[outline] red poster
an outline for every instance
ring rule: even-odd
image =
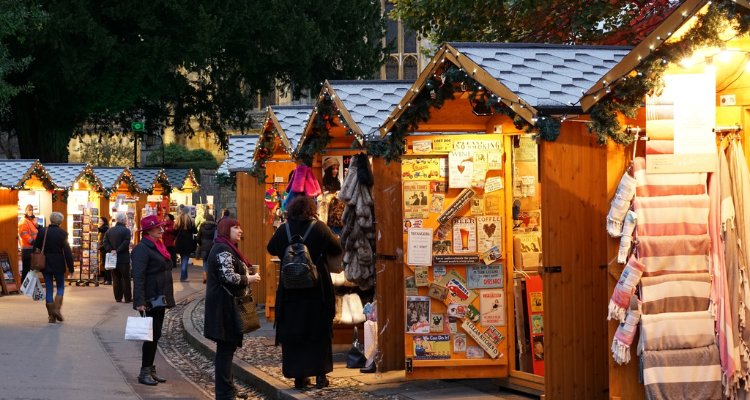
[[[531,338],[531,348],[533,360],[534,375],[544,376],[545,345],[544,340],[544,335],[543,312],[544,307],[542,294],[543,288],[543,283],[541,277],[537,276],[533,276],[526,279],[526,284],[527,298],[529,309],[529,330]]]

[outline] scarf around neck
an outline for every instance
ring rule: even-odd
[[[169,260],[172,258],[171,257],[165,246],[161,240],[158,241],[153,239],[150,235],[145,235],[145,238],[149,240],[153,243],[154,243],[158,251],[164,256],[165,260]]]

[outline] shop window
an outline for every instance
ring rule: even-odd
[[[417,62],[416,57],[412,56],[407,56],[404,61],[403,68],[403,75],[404,79],[409,80],[416,80],[418,75]]]
[[[386,65],[386,79],[398,79],[399,65],[398,60],[394,57],[390,57]]]

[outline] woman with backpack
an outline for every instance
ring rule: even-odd
[[[285,377],[295,379],[295,388],[305,388],[309,383],[308,377],[316,376],[316,388],[323,388],[329,384],[326,374],[333,370],[332,351],[333,319],[335,315],[335,301],[334,290],[326,260],[327,256],[338,256],[343,252],[338,239],[331,231],[325,223],[317,219],[317,208],[311,197],[300,196],[290,201],[286,208],[288,221],[279,227],[267,245],[267,249],[270,254],[284,259],[290,244],[289,236],[299,240],[306,235],[304,243],[317,270],[317,279],[311,288],[285,288],[284,279],[280,279],[276,299],[276,344],[282,345],[282,371]]]

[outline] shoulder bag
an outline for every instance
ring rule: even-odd
[[[254,331],[260,328],[260,324],[255,302],[250,294],[243,296],[234,296],[223,284],[222,286],[233,299],[234,309],[235,332],[243,335]]]
[[[48,226],[45,230],[43,241],[43,245],[41,249],[35,249],[31,257],[31,264],[30,269],[32,270],[39,271],[45,268],[46,262],[46,257],[44,253],[44,249],[46,244],[46,238],[49,227]]]
[[[347,351],[346,360],[347,368],[353,369],[356,368],[364,368],[367,360],[363,353],[364,353],[360,339],[357,327],[355,325],[353,338],[352,345],[348,352]]]

